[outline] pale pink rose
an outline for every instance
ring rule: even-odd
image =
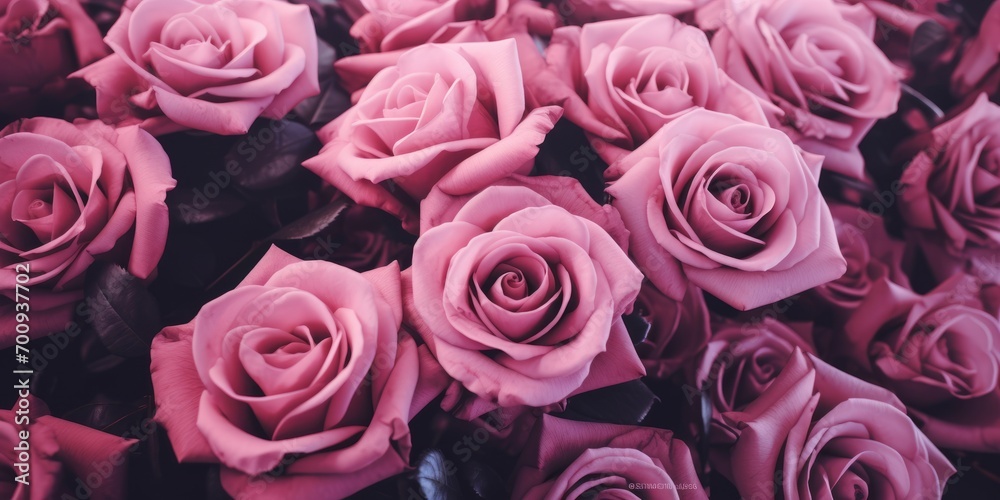
[[[157,405],[156,418],[166,429],[180,461],[222,462],[222,485],[236,498],[320,498],[334,491],[343,497],[407,469],[411,444],[408,423],[410,418],[441,391],[447,381],[431,357],[400,329],[402,317],[399,270],[395,264],[361,274],[324,261],[300,261],[273,246],[247,278],[235,289],[206,304],[191,323],[167,328],[153,340],[151,372]],[[283,474],[257,477],[279,466]]]
[[[3,472],[3,478],[0,482],[0,497],[13,500],[42,500],[68,498],[86,498],[94,500],[118,500],[126,497],[129,454],[138,445],[134,439],[126,439],[71,422],[50,416],[47,408],[40,400],[31,399],[30,420],[22,421],[26,415],[14,410],[0,410],[0,468]],[[27,469],[17,465],[23,462],[27,456]],[[20,475],[23,482],[14,479]]]
[[[632,314],[640,315],[650,326],[647,336],[636,344],[636,350],[646,369],[648,376],[654,378],[667,378],[705,347],[711,335],[709,320],[709,313],[702,291],[696,287],[691,286],[681,301],[672,300],[654,287],[650,282],[645,281],[637,298]]]
[[[706,30],[716,30],[712,38],[712,47],[721,66],[733,79],[757,95],[761,102],[777,106],[765,107],[771,125],[785,131],[793,141],[807,151],[825,156],[824,168],[857,178],[864,178],[864,163],[857,146],[875,121],[895,113],[900,94],[899,72],[872,41],[876,25],[874,15],[863,5],[838,4],[831,0],[800,1],[796,0],[715,0],[698,12],[698,25]]]
[[[1000,32],[996,28],[1000,23],[1000,3],[994,2],[980,22],[980,31],[964,48],[958,63],[952,74],[952,90],[958,95],[965,95],[971,92],[992,72],[1000,65]]]
[[[990,412],[967,410],[976,407],[990,408],[996,404],[1000,366],[1000,324],[996,315],[985,312],[980,296],[980,284],[968,276],[956,275],[925,296],[884,281],[877,283],[844,327],[842,341],[835,344],[845,367],[857,370],[877,383],[890,389],[908,406],[918,410],[925,431],[932,440],[941,446],[979,451],[1000,451],[1000,421]]]
[[[145,0],[126,6],[104,40],[115,53],[73,74],[96,87],[98,112],[103,121],[120,125],[138,124],[156,135],[189,128],[220,134],[244,134],[257,117],[280,118],[302,100],[319,92],[316,34],[308,7],[275,0]]]
[[[24,306],[15,310],[16,284],[20,283],[30,289],[30,331],[33,336],[42,336],[62,329],[72,317],[74,306],[83,296],[84,273],[97,260],[120,263],[134,276],[144,279],[152,276],[164,250],[168,227],[168,211],[164,202],[167,191],[175,186],[167,155],[153,137],[136,127],[114,129],[99,122],[70,123],[52,118],[34,118],[15,122],[0,131],[0,264],[0,326],[0,347],[14,344],[16,312],[25,312]],[[20,273],[30,277],[25,284],[15,280]]]
[[[831,216],[817,185],[821,158],[801,151],[784,133],[728,115],[701,109],[689,112],[666,125],[639,148],[612,165],[605,174],[613,182],[607,190],[630,232],[630,251],[647,278],[667,295],[679,300],[683,295],[689,281],[738,309],[746,310],[776,301],[842,276],[847,266],[840,253]]]
[[[568,118],[586,131],[596,151],[606,162],[611,163],[643,143],[664,125],[693,109],[704,108],[734,115],[752,122],[767,126],[767,119],[755,95],[730,79],[718,66],[703,32],[665,14],[559,28],[555,31],[546,53],[550,73],[562,80],[534,79],[531,84],[534,93],[547,96],[546,103],[563,105]]]
[[[719,432],[713,439],[712,465],[734,482],[742,498],[774,498],[777,489],[786,500],[810,500],[814,498],[870,498],[887,499],[940,498],[947,480],[956,470],[906,415],[904,407],[890,392],[840,372],[816,358],[795,350],[778,377],[761,395],[742,410],[724,413],[722,417],[727,432]]]
[[[570,395],[635,379],[645,374],[621,317],[633,305],[643,277],[627,257],[624,248],[628,236],[617,213],[610,207],[595,204],[575,179],[560,177],[518,178],[487,188],[477,195],[454,197],[436,189],[422,204],[426,225],[414,248],[413,266],[404,276],[404,283],[412,289],[403,296],[409,322],[434,353],[444,370],[471,392],[489,404],[506,407],[524,405],[538,407],[559,403]]]
[[[900,146],[899,155],[909,156],[908,152],[916,152],[901,176],[900,211],[905,221],[912,227],[939,235],[951,250],[958,251],[977,247],[1000,248],[1000,190],[995,189],[1000,183],[1000,106],[990,102],[985,95],[980,95],[973,105],[950,120]]]
[[[813,295],[827,305],[839,316],[852,311],[868,296],[876,282],[887,279],[909,289],[909,279],[903,271],[901,264],[905,248],[903,242],[891,238],[886,232],[882,218],[856,207],[833,203],[830,207],[836,229],[839,246],[847,264],[847,271],[839,278],[813,288]]]
[[[50,2],[46,0],[0,0],[0,69],[0,120],[39,114],[36,107],[40,104],[63,98],[69,89],[65,77],[78,68],[104,56],[107,52],[96,24],[88,16],[77,0],[63,0]]]
[[[360,204],[379,208],[399,217],[408,231],[417,232],[416,204],[436,186],[447,194],[456,195],[474,193],[513,173],[528,174],[532,168],[538,146],[560,117],[562,110],[556,106],[527,110],[523,82],[515,41],[505,41],[484,43],[424,45],[403,54],[396,65],[379,72],[363,92],[357,104],[321,130],[319,134],[325,145],[318,156],[303,164]]]
[[[362,89],[382,69],[395,64],[401,54],[408,49],[430,43],[470,43],[507,38],[512,25],[524,31],[549,36],[557,22],[555,14],[542,8],[536,0],[362,0],[361,5],[365,13],[358,16],[350,31],[351,35],[359,41],[360,54],[340,59],[335,64],[342,87],[352,92]]]
[[[570,500],[595,498],[608,499],[630,499],[645,498],[691,500],[708,498],[699,480],[689,448],[669,430],[633,426],[571,421],[545,415],[536,426],[530,438],[528,449],[521,454],[515,472],[512,498],[539,500],[559,499]]]
[[[658,14],[666,14],[677,17],[690,13],[710,0],[546,0],[547,7],[556,13],[569,24],[583,25],[591,22]]]

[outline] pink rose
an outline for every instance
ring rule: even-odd
[[[666,125],[641,147],[612,165],[605,174],[613,182],[607,190],[630,233],[630,250],[641,270],[665,294],[676,299],[683,297],[689,281],[742,311],[770,303],[842,276],[846,266],[838,246],[830,212],[817,186],[821,159],[798,149],[784,133],[725,114],[700,109],[689,112]]]
[[[39,102],[49,100],[66,86],[63,78],[79,67],[102,57],[107,53],[96,24],[88,16],[77,0],[63,0],[51,3],[46,0],[0,0],[0,68],[5,68],[0,73],[0,120],[5,116],[25,116],[37,114],[32,108]]]
[[[786,500],[810,500],[814,498],[866,498],[891,499],[940,498],[947,480],[956,470],[904,413],[904,408],[890,392],[856,379],[796,350],[776,379],[761,395],[742,410],[722,414],[728,432],[721,432],[714,438],[713,465],[733,481],[743,499],[775,498],[775,489],[780,488]]]
[[[637,498],[708,499],[700,482],[688,447],[668,430],[600,423],[591,423],[560,419],[545,415],[534,429],[528,449],[521,454],[516,468],[512,498],[540,500],[544,499]]]
[[[344,497],[408,468],[410,446],[409,419],[445,386],[428,354],[421,353],[412,338],[400,330],[402,315],[398,266],[392,265],[361,274],[325,261],[301,261],[273,247],[236,289],[206,304],[190,324],[166,328],[153,340],[151,373],[157,404],[156,420],[164,424],[180,461],[222,462],[222,484],[232,496],[257,495],[261,498],[318,498],[335,491]],[[284,474],[257,477],[279,466]]]
[[[1000,106],[990,102],[985,95],[980,95],[973,105],[950,120],[936,127],[928,133],[914,138],[900,147],[899,155],[908,156],[910,151],[917,151],[901,176],[900,212],[909,226],[942,236],[950,249],[960,251],[970,247],[1000,248],[1000,197],[993,188],[1000,180],[1000,133],[996,130],[1000,124]]]
[[[168,225],[168,212],[165,203],[166,192],[174,187],[167,155],[153,137],[135,127],[113,129],[99,122],[73,124],[52,118],[34,118],[13,123],[0,131],[0,250],[2,294],[0,301],[0,347],[14,344],[16,283],[29,287],[31,332],[36,337],[62,329],[72,317],[74,305],[81,297],[85,271],[97,259],[121,263],[134,276],[145,279],[153,275],[165,247]],[[26,283],[14,280],[20,273],[30,277]],[[26,312],[22,305],[16,312]]]
[[[986,79],[1000,64],[1000,33],[995,29],[1000,23],[1000,3],[993,2],[980,23],[980,32],[964,47],[958,64],[953,71],[951,85],[954,92],[959,95],[966,95],[970,93]]]
[[[811,353],[815,351],[811,344],[788,326],[774,319],[766,317],[759,321],[742,323],[729,322],[714,326],[712,336],[694,367],[694,386],[701,391],[707,390],[716,413],[739,410],[758,398],[771,385],[795,350]]]
[[[701,290],[691,286],[681,301],[676,301],[666,296],[646,280],[640,291],[632,314],[639,314],[650,326],[648,333],[642,341],[636,344],[636,349],[649,377],[658,378],[668,377],[683,364],[694,357],[706,344],[711,335],[708,310]]]
[[[691,12],[710,0],[546,0],[547,6],[562,18],[573,24],[582,25],[592,22],[657,14],[667,14],[678,17]]]
[[[712,39],[712,47],[721,66],[734,80],[756,94],[765,107],[771,125],[784,131],[805,150],[825,156],[824,168],[857,178],[864,178],[864,163],[857,145],[876,120],[894,114],[900,95],[899,72],[872,41],[876,25],[874,15],[863,5],[838,4],[830,0],[818,0],[805,3],[794,0],[761,0],[749,2],[734,0],[716,0],[698,12],[699,26],[707,30],[717,30]]]
[[[549,90],[549,103],[563,105],[570,120],[584,128],[598,153],[606,162],[611,163],[643,143],[664,125],[693,109],[704,108],[731,114],[752,122],[767,126],[767,119],[755,95],[730,79],[717,65],[704,32],[669,16],[653,15],[556,29],[546,53],[551,74],[559,76],[566,90],[562,92]],[[537,80],[532,84],[558,89],[560,85],[550,80]]]
[[[922,422],[933,422],[924,429],[933,442],[945,447],[983,451],[1000,451],[1000,425],[995,413],[986,417],[982,411],[957,413],[949,403],[984,399],[971,405],[989,407],[996,398],[1000,373],[1000,327],[997,316],[986,313],[978,295],[979,285],[970,276],[956,275],[924,297],[885,281],[877,283],[844,327],[844,340],[839,343],[841,358],[845,364],[891,390],[907,405],[920,411]]]
[[[258,116],[279,119],[302,100],[319,93],[316,34],[308,7],[275,0],[145,0],[125,8],[104,39],[115,53],[73,74],[97,88],[98,112],[104,121],[121,125],[138,124],[156,135],[188,128],[220,134],[244,134]]]
[[[125,498],[128,473],[128,454],[138,443],[133,439],[125,439],[48,415],[48,410],[40,400],[32,400],[30,422],[18,421],[25,416],[12,410],[0,410],[0,468],[5,472],[0,485],[0,496],[13,500],[34,500],[72,498],[86,498],[94,500],[116,500]],[[25,462],[26,455],[29,469],[25,470],[16,465]]]
[[[408,320],[433,352],[447,373],[484,401],[503,407],[522,405],[538,407],[558,403],[570,395],[638,378],[645,373],[620,316],[633,305],[643,277],[628,259],[624,247],[627,235],[615,210],[594,203],[575,179],[560,177],[520,177],[488,188],[476,195],[455,197],[436,189],[422,204],[424,232],[415,244],[411,280],[403,280],[413,290],[403,294]]]
[[[395,65],[400,55],[408,49],[430,43],[458,43],[481,42],[500,39],[510,23],[529,31],[549,35],[557,22],[553,13],[544,9],[534,0],[363,0],[362,4],[365,11],[363,15],[358,16],[349,33],[359,41],[361,54],[340,59],[334,64],[341,79],[339,85],[352,92],[361,89],[371,81],[375,74],[386,67]]]
[[[882,218],[855,207],[839,204],[830,206],[836,229],[838,243],[847,264],[847,271],[839,278],[820,285],[813,289],[813,294],[822,302],[828,305],[840,316],[853,310],[868,296],[877,280],[889,279],[904,287],[909,288],[909,280],[902,270],[901,263],[904,251],[903,242],[891,238],[886,232]]]
[[[362,205],[380,208],[401,218],[406,229],[417,232],[416,204],[436,186],[447,194],[460,195],[478,191],[513,173],[527,174],[531,170],[538,147],[561,114],[561,108],[554,106],[526,110],[524,88],[515,41],[484,43],[424,45],[403,54],[396,65],[379,72],[362,94],[357,104],[319,132],[325,146],[317,157],[308,160],[303,164]]]

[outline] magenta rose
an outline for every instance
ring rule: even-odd
[[[574,500],[591,498],[612,499],[667,498],[684,500],[708,498],[700,482],[688,447],[668,430],[633,426],[571,421],[544,415],[533,431],[528,448],[520,456],[515,472],[512,498],[537,500],[546,499]]]
[[[724,413],[722,417],[726,431],[715,434],[712,458],[713,466],[732,480],[743,498],[775,498],[776,488],[789,500],[810,500],[814,498],[891,499],[940,498],[947,480],[956,470],[906,415],[904,407],[890,392],[854,378],[827,365],[818,359],[795,350],[780,374],[761,395],[742,410]]]
[[[821,159],[800,150],[784,133],[728,115],[701,109],[690,112],[670,122],[639,148],[612,165],[605,174],[613,182],[607,190],[630,233],[630,250],[641,270],[665,294],[679,300],[686,291],[688,281],[743,311],[770,303],[842,276],[845,269],[829,210],[817,185]]]
[[[910,226],[943,237],[949,248],[959,251],[972,247],[987,247],[994,250],[1000,246],[1000,195],[994,188],[1000,181],[1000,106],[990,102],[985,95],[981,95],[971,107],[924,135],[916,137],[899,148],[898,155],[908,156],[908,152],[915,150],[915,154],[903,173],[901,179],[900,213]]]
[[[641,316],[649,325],[649,330],[645,338],[634,346],[650,378],[667,378],[704,348],[711,335],[708,310],[701,290],[691,286],[681,301],[676,301],[666,296],[647,281],[643,283],[631,314]]]
[[[980,284],[968,276],[956,275],[925,296],[884,281],[877,283],[844,327],[844,340],[838,344],[844,364],[894,392],[904,403],[921,412],[923,422],[932,422],[923,429],[935,443],[952,448],[995,451],[1000,450],[1000,425],[994,414],[987,415],[980,411],[955,411],[950,403],[968,401],[974,406],[991,407],[997,396],[1000,359],[1000,322],[996,316],[983,311],[983,304],[979,296]]]
[[[3,114],[20,111],[30,111],[30,105],[41,96],[45,86],[55,84],[74,70],[104,56],[107,52],[97,27],[84,10],[77,0],[63,0],[51,3],[46,0],[0,0],[0,67],[5,68],[0,74],[0,108]]]
[[[356,20],[349,33],[359,41],[361,54],[340,59],[334,64],[340,77],[340,85],[353,93],[369,83],[377,72],[386,67],[395,65],[400,55],[408,49],[430,43],[458,43],[481,42],[503,38],[511,25],[528,32],[549,35],[557,22],[553,13],[544,9],[534,0],[366,0],[360,3],[364,13],[355,17]]]
[[[982,83],[1000,64],[1000,33],[994,28],[1000,24],[1000,3],[993,2],[980,23],[980,29],[977,35],[964,47],[958,64],[953,71],[951,85],[953,91],[958,95],[968,95]]]
[[[714,326],[711,338],[694,365],[693,382],[698,391],[707,391],[711,399],[716,413],[739,410],[758,398],[770,386],[781,371],[796,348],[809,354],[816,351],[809,341],[787,325],[774,319],[766,317],[758,321],[741,323],[728,322]],[[688,387],[688,399],[693,401],[693,395]]]
[[[98,112],[103,121],[120,125],[138,124],[156,135],[189,128],[219,134],[244,134],[258,116],[279,119],[302,100],[318,93],[317,39],[308,7],[275,0],[145,0],[126,6],[105,39],[113,54],[75,73],[96,88]]]
[[[484,43],[424,45],[403,54],[396,65],[379,72],[363,92],[357,104],[320,131],[320,136],[325,144],[319,155],[303,164],[362,205],[377,207],[399,217],[407,229],[417,232],[416,204],[436,186],[447,194],[460,195],[476,192],[513,173],[527,174],[531,170],[539,145],[561,115],[561,108],[553,106],[527,110],[522,76],[515,41]]]
[[[128,473],[128,454],[136,444],[135,440],[125,439],[48,415],[48,410],[41,401],[31,400],[30,421],[22,421],[24,414],[16,414],[14,410],[0,410],[0,470],[4,471],[0,485],[0,496],[13,500],[34,500],[70,498],[87,498],[95,500],[116,500],[125,498]],[[16,464],[27,463],[27,468]]]
[[[875,17],[866,7],[825,0],[802,2],[795,0],[764,0],[748,2],[733,0],[715,0],[698,12],[698,25],[706,30],[716,30],[712,38],[712,48],[720,65],[734,80],[757,95],[765,107],[771,125],[784,131],[805,150],[825,156],[824,169],[863,179],[864,162],[857,147],[874,122],[895,112],[900,95],[899,72],[872,41],[876,25]]]
[[[524,405],[538,407],[558,403],[570,395],[635,379],[645,374],[620,316],[632,307],[643,277],[625,254],[627,234],[613,208],[595,204],[575,179],[560,177],[519,177],[488,188],[478,194],[456,197],[436,189],[423,203],[424,229],[414,248],[410,292],[403,293],[408,320],[431,349],[446,372],[483,401],[502,407]]]
[[[16,276],[27,273],[30,304],[18,306],[16,312],[27,312],[31,322],[31,333],[37,337],[62,329],[72,317],[74,304],[83,297],[84,273],[97,259],[119,263],[135,276],[144,279],[152,276],[164,250],[168,226],[168,212],[165,203],[166,192],[174,187],[167,155],[153,137],[135,127],[113,129],[99,122],[82,122],[74,124],[52,118],[34,118],[13,123],[0,131],[0,260],[4,266],[0,270],[0,305],[2,332],[0,346],[11,346],[14,341],[15,323]]]
[[[755,95],[729,78],[717,65],[704,32],[666,15],[650,16],[559,28],[554,33],[546,54],[551,75],[559,75],[567,91],[561,93],[548,89],[549,102],[563,105],[570,120],[584,128],[597,152],[606,162],[611,163],[643,143],[664,125],[694,109],[704,108],[734,115],[752,122],[767,126],[767,120]],[[532,85],[559,88],[560,83],[538,79]]]
[[[335,491],[343,497],[407,469],[410,449],[409,419],[442,389],[446,381],[429,355],[420,353],[414,339],[400,330],[402,315],[398,266],[392,265],[360,274],[332,263],[299,260],[273,247],[237,288],[206,304],[190,324],[165,328],[153,341],[151,371],[157,406],[156,419],[165,426],[179,460],[221,462],[223,487],[232,495],[265,498],[318,498]]]
[[[891,238],[886,232],[882,218],[858,208],[840,204],[830,206],[836,229],[838,243],[847,264],[847,271],[839,278],[820,285],[813,289],[813,295],[833,310],[840,317],[856,308],[870,293],[876,282],[887,279],[909,289],[909,279],[903,271],[901,265],[905,248],[903,242]]]

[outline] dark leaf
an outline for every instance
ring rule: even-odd
[[[338,86],[336,79],[332,78],[325,82],[321,82],[321,90],[320,94],[303,101],[300,105],[295,108],[297,114],[299,114],[308,125],[325,125],[339,116],[351,107],[350,95]]]
[[[291,223],[286,225],[270,236],[265,240],[268,242],[304,239],[315,235],[327,227],[335,221],[347,206],[347,202],[334,202],[314,211]]]
[[[463,465],[461,470],[463,478],[466,483],[477,498],[485,500],[502,500],[509,498],[504,479],[492,468],[478,460],[473,459]]]
[[[630,314],[621,316],[634,346],[645,340],[651,330],[651,325],[647,319],[640,314],[637,309]]]
[[[295,114],[307,125],[325,124],[337,117],[351,106],[350,95],[339,87],[333,65],[336,59],[336,49],[321,40],[319,46],[319,75],[320,93],[304,100],[294,107]]]
[[[224,170],[220,170],[213,179],[224,189],[229,182],[250,193],[260,193],[289,184],[305,172],[300,163],[317,153],[321,144],[313,132],[307,126],[288,120],[257,120],[244,137],[231,148],[224,158]]]
[[[161,330],[160,313],[155,300],[138,279],[131,275],[123,268],[114,264],[100,264],[91,270],[86,285],[86,307],[83,315],[110,353],[127,357],[143,356],[148,354],[152,339]]]
[[[459,500],[463,498],[457,477],[454,463],[446,458],[440,450],[432,449],[423,454],[417,464],[414,478],[424,498],[436,500]]]
[[[654,393],[639,379],[599,389],[573,396],[568,399],[566,411],[559,416],[575,420],[604,422],[629,425],[639,424],[643,421],[657,399]]]
[[[192,189],[178,188],[168,193],[167,200],[171,222],[187,225],[201,224],[227,218],[241,211],[247,205],[244,200],[230,192],[213,189],[196,188]]]
[[[920,24],[916,29],[911,39],[910,48],[910,57],[913,62],[917,64],[929,64],[935,61],[940,54],[946,49],[949,43],[950,34],[947,29],[937,22],[932,20],[928,20]]]

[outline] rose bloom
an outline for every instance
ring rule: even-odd
[[[620,316],[632,307],[643,277],[625,254],[627,234],[613,208],[595,204],[575,179],[561,177],[519,177],[486,189],[477,195],[455,197],[436,189],[423,203],[424,229],[415,246],[410,279],[403,282],[413,290],[403,292],[408,321],[424,340],[447,373],[484,401],[505,407],[523,405],[538,407],[558,403],[570,395],[639,378],[645,373]]]
[[[957,251],[972,247],[987,247],[994,250],[1000,246],[1000,196],[994,188],[1000,181],[1000,106],[990,102],[985,95],[980,95],[973,105],[950,120],[900,146],[897,155],[904,157],[915,154],[901,176],[900,212],[909,226],[941,236],[950,248]]]
[[[556,29],[546,53],[549,69],[562,80],[566,92],[548,91],[550,103],[563,105],[570,120],[584,128],[597,152],[606,162],[611,163],[647,140],[664,125],[693,109],[704,108],[734,115],[752,122],[767,126],[767,120],[755,95],[729,78],[717,65],[704,32],[666,15],[653,15]],[[532,85],[559,88],[560,83],[549,80],[536,80]]]
[[[359,3],[363,13],[353,16],[356,20],[349,32],[359,42],[360,54],[340,59],[335,63],[342,87],[353,93],[369,83],[378,71],[395,64],[401,54],[408,49],[430,43],[459,43],[482,42],[507,38],[512,29],[549,36],[557,22],[555,14],[542,8],[535,0],[364,0]]]
[[[446,380],[429,355],[421,354],[412,338],[400,330],[402,315],[398,266],[392,265],[361,274],[324,261],[300,261],[273,246],[245,280],[235,289],[206,304],[191,323],[167,328],[153,340],[151,372],[157,407],[156,419],[165,426],[180,461],[221,462],[223,487],[234,497],[285,498],[319,498],[334,492],[343,497],[407,469],[411,444],[407,421],[443,388]],[[273,470],[266,478],[256,477]]]
[[[665,294],[676,299],[682,298],[689,281],[742,311],[770,303],[842,276],[845,269],[829,210],[817,185],[821,158],[801,151],[781,132],[728,115],[701,109],[689,112],[666,125],[639,148],[612,165],[605,174],[613,182],[607,191],[630,233],[630,249],[640,269]]]
[[[484,43],[424,45],[403,54],[396,65],[381,71],[364,90],[357,104],[321,130],[319,134],[325,145],[318,156],[302,163],[360,204],[380,208],[400,218],[407,229],[415,233],[417,228],[416,204],[436,186],[447,194],[458,195],[476,192],[513,173],[527,174],[531,170],[538,147],[561,114],[561,108],[554,106],[526,110],[524,88],[515,41]]]
[[[16,284],[20,283],[30,289],[31,335],[37,337],[60,330],[71,320],[74,306],[83,296],[84,273],[98,259],[122,264],[134,276],[144,279],[152,276],[164,250],[168,226],[168,211],[164,202],[167,191],[174,187],[168,157],[154,138],[136,127],[113,129],[99,122],[72,123],[50,118],[34,118],[13,123],[0,131],[0,263],[0,314],[0,347],[14,344],[16,312],[26,312],[23,305],[15,310]],[[26,283],[14,280],[20,273],[30,277]]]
[[[1000,426],[995,411],[967,411],[971,407],[989,408],[998,402],[998,376],[1000,372],[1000,323],[997,316],[983,311],[979,285],[970,276],[956,275],[925,296],[884,281],[877,283],[846,324],[840,344],[840,358],[847,367],[857,370],[879,384],[890,389],[907,405],[920,411],[925,433],[939,446],[980,451],[1000,452]],[[966,401],[973,404],[954,410],[949,403]]]
[[[81,425],[50,416],[47,408],[41,400],[31,399],[30,422],[19,421],[24,415],[18,416],[14,410],[0,410],[0,469],[3,473],[0,483],[0,496],[13,500],[31,500],[73,498],[86,498],[96,500],[115,500],[126,498],[129,452],[135,451],[137,440],[125,439]],[[23,463],[22,451],[16,448],[24,446],[23,441],[27,446],[29,470],[15,464]],[[23,482],[14,479],[21,475]]]
[[[128,3],[104,40],[115,53],[71,75],[84,79],[96,88],[98,113],[104,121],[117,124],[137,124],[157,135],[189,128],[219,134],[244,134],[258,116],[279,119],[302,100],[319,92],[316,34],[308,7],[277,0],[144,0]]]
[[[852,311],[869,295],[875,283],[881,280],[887,279],[909,289],[909,280],[901,266],[905,245],[900,241],[892,239],[886,232],[882,218],[856,207],[834,203],[830,207],[836,229],[838,243],[847,264],[847,271],[839,278],[820,285],[812,290],[814,296],[833,310],[839,318]]]
[[[701,290],[691,286],[681,302],[671,299],[655,288],[649,281],[643,283],[632,314],[639,314],[649,325],[649,331],[645,338],[635,345],[637,353],[642,361],[649,377],[658,378],[666,378],[676,371],[683,364],[694,357],[706,344],[711,334],[709,322],[709,312]]]
[[[993,2],[980,23],[980,31],[963,49],[959,62],[952,73],[951,88],[958,95],[967,95],[980,85],[1000,64],[1000,33],[994,28],[1000,24],[1000,3]]]
[[[777,320],[765,317],[762,321],[742,323],[729,322],[714,325],[712,337],[694,365],[693,388],[707,391],[712,400],[716,420],[719,413],[738,410],[755,400],[766,390],[782,370],[793,352],[797,349],[811,354],[816,350],[805,338],[787,325]]]
[[[715,0],[698,12],[698,25],[705,30],[717,30],[712,39],[712,48],[720,65],[734,80],[756,94],[762,103],[773,104],[778,108],[764,106],[771,125],[784,131],[805,150],[825,156],[824,168],[856,178],[864,178],[864,163],[857,146],[875,121],[894,113],[900,96],[899,72],[873,42],[876,24],[875,16],[864,5],[849,5],[828,0],[802,2],[795,0],[764,0],[749,2],[733,0]]]
[[[33,106],[41,101],[50,100],[62,93],[65,82],[63,78],[81,66],[101,58],[107,53],[96,25],[87,15],[77,0],[63,0],[51,3],[45,0],[0,0],[0,67],[5,68],[0,74],[0,118],[34,115]]]
[[[527,450],[521,454],[515,472],[512,499],[564,499],[611,498],[634,499],[641,498],[704,499],[708,498],[700,482],[688,447],[668,430],[642,427],[566,420],[544,415],[532,433]]]
[[[810,500],[814,498],[889,499],[940,498],[947,480],[956,470],[906,415],[905,408],[890,392],[847,375],[796,349],[780,374],[762,394],[742,410],[722,414],[725,427],[713,437],[712,463],[715,468],[731,479],[743,498],[775,498],[775,488],[780,488],[786,500]]]

